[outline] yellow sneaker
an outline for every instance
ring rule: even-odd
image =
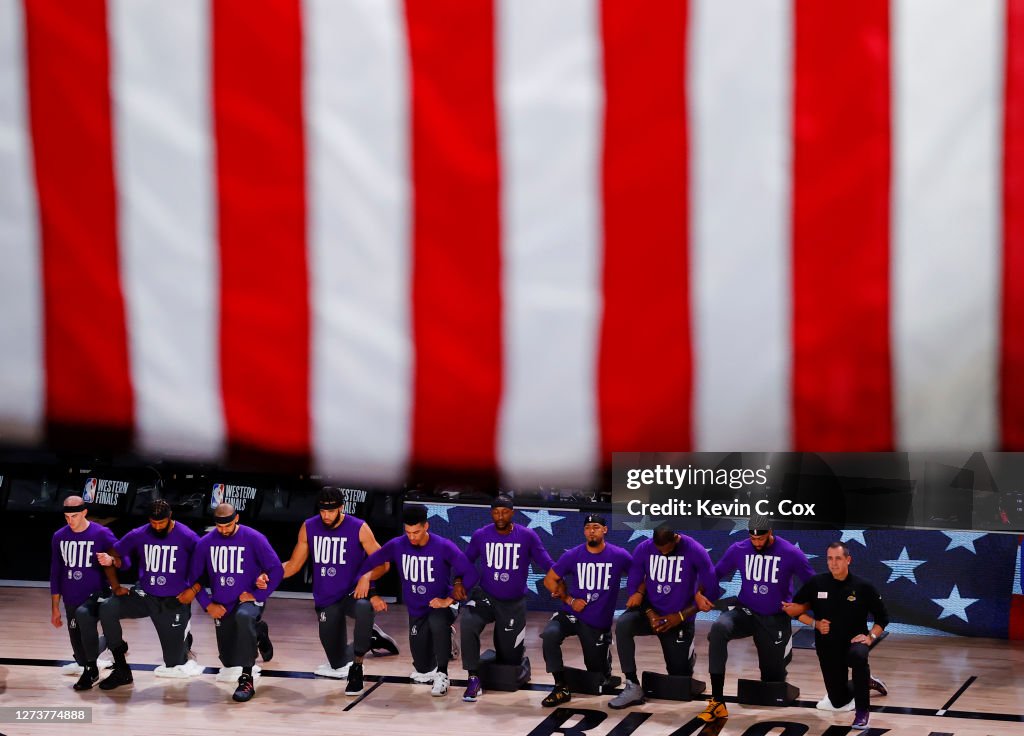
[[[705,710],[698,714],[697,718],[709,723],[716,720],[728,718],[728,712],[725,703],[712,699],[708,701]]]

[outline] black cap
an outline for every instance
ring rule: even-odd
[[[607,526],[607,522],[604,516],[600,514],[595,513],[591,513],[586,516],[584,522],[584,526],[594,523],[599,524],[603,526]]]
[[[748,531],[750,536],[760,536],[768,533],[772,528],[772,523],[769,517],[762,515],[755,515],[750,518],[748,522]]]
[[[427,510],[425,506],[416,504],[418,505],[406,505],[403,510],[403,524],[413,526],[427,522]]]
[[[500,508],[514,509],[514,506],[512,498],[506,495],[499,495],[491,502],[491,509]]]

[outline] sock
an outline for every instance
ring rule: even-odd
[[[565,687],[565,675],[564,671],[553,672],[554,683],[556,687]]]
[[[253,667],[251,666],[243,666],[242,669],[242,674],[247,675],[251,676]]]
[[[479,675],[478,670],[474,669],[468,669],[467,672],[469,677],[478,677]]]
[[[639,684],[637,677],[637,673],[634,669],[634,671],[624,672],[624,675],[627,681],[631,682],[635,684]]]
[[[710,679],[712,687],[712,699],[719,702],[723,702],[724,696],[724,673],[720,674],[710,674]]]

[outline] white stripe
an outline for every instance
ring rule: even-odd
[[[1000,290],[1001,133],[1003,66],[1003,4],[998,0],[898,0],[895,4],[893,28],[894,180],[894,226],[892,270],[894,386],[898,447],[909,450],[968,448],[983,450],[996,446],[997,354]]]
[[[0,0],[0,322],[0,440],[31,442],[40,439],[44,406],[44,364],[41,254],[37,218],[37,205],[29,124],[24,36],[24,19],[20,0]]]
[[[786,450],[791,442],[790,371],[791,274],[790,270],[792,35],[791,5],[783,0],[755,3],[732,0],[697,0],[690,33],[692,238],[695,347],[695,448],[701,451]]]
[[[307,129],[311,307],[312,407],[313,448],[320,470],[387,483],[401,479],[409,455],[412,379],[410,308],[411,272],[407,55],[403,6],[396,0],[307,0],[305,7],[305,97]]]
[[[503,0],[498,3],[498,99],[502,173],[503,394],[499,420],[498,459],[508,482],[517,483],[545,478],[548,483],[562,478],[587,479],[598,461],[596,362],[601,304],[600,163],[603,102],[599,20],[594,0]]]
[[[210,97],[209,9],[205,0],[180,0],[171,5],[159,0],[114,0],[108,5],[111,34],[111,84],[122,282],[125,296],[138,444],[142,449],[195,457],[217,457],[225,439],[219,375],[218,253],[215,236]]]

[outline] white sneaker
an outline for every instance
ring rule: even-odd
[[[68,676],[72,676],[79,677],[83,672],[85,668],[73,661],[61,666],[61,674]],[[97,661],[97,666],[99,670],[110,669],[113,665],[112,659],[99,658]]]
[[[855,707],[854,701],[852,700],[848,703],[840,707],[833,706],[827,694],[825,697],[816,704],[816,708],[820,710],[834,712],[846,712],[853,711]]]
[[[330,664],[326,663],[319,666],[314,672],[315,676],[337,679],[347,679],[348,674],[351,663],[350,662],[339,668],[331,668]]]
[[[436,668],[426,673],[422,673],[414,670],[409,676],[409,679],[418,684],[431,684],[433,683],[438,672]]]
[[[438,672],[434,677],[431,695],[435,697],[441,697],[446,695],[449,688],[449,678],[447,674]]]
[[[195,660],[188,660],[186,663],[172,667],[168,667],[164,665],[158,666],[154,671],[155,677],[178,679],[185,679],[203,674],[205,668]]]

